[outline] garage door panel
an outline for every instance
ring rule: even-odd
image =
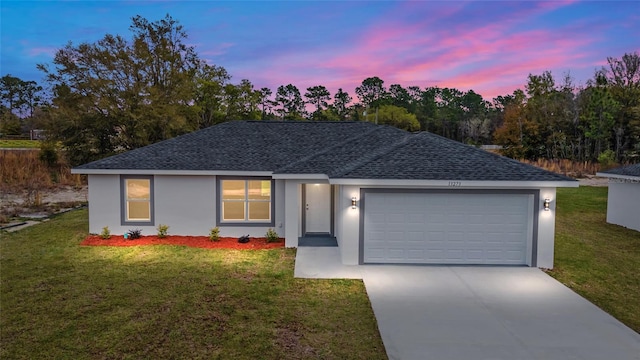
[[[528,208],[531,194],[487,194],[421,193],[368,193],[364,213],[364,263],[371,263],[493,264],[526,264],[528,259],[527,248],[531,234]]]
[[[407,223],[410,224],[422,224],[425,222],[425,218],[424,214],[420,213],[410,213],[408,214],[407,215]]]
[[[422,249],[410,249],[407,253],[409,259],[412,260],[419,260],[425,257],[425,251]]]
[[[405,214],[401,213],[389,213],[391,214],[387,214],[386,219],[387,223],[390,224],[405,224]]]
[[[405,233],[402,231],[388,231],[387,234],[387,240],[389,240],[391,242],[402,242],[406,241]]]

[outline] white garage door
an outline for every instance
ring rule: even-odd
[[[532,212],[533,194],[410,193],[378,193],[368,192],[365,197],[364,222],[364,263],[407,263],[454,264],[526,264],[530,261],[532,230]]]

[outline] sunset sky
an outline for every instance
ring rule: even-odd
[[[129,37],[130,18],[138,14],[152,21],[159,20],[168,13],[182,24],[189,36],[188,43],[194,46],[201,58],[227,69],[235,83],[246,77],[258,88],[267,86],[275,92],[278,85],[295,84],[303,94],[308,86],[325,85],[333,95],[340,86],[355,98],[354,88],[368,77],[377,76],[385,80],[385,85],[454,87],[464,91],[472,89],[489,100],[498,95],[505,95],[525,86],[528,73],[539,74],[549,69],[558,80],[569,72],[579,86],[591,78],[595,69],[605,65],[607,56],[617,57],[640,50],[640,1],[467,1],[285,1],[236,1],[230,2],[190,1],[1,1],[1,52],[0,75],[10,74],[26,80],[42,81],[42,75],[36,68],[36,63],[51,63],[55,51],[70,41],[74,44],[96,41],[108,33]]]

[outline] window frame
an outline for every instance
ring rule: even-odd
[[[216,220],[217,226],[224,226],[263,227],[267,226],[270,227],[275,227],[275,181],[269,177],[246,177],[224,176],[217,176],[216,179],[217,196],[216,203]],[[245,209],[245,216],[246,220],[233,220],[225,221],[222,217],[223,190],[222,183],[226,180],[240,180],[245,182],[245,194],[247,195],[249,181],[270,181],[270,221],[262,221],[248,220],[248,205],[251,201],[246,196],[243,202]],[[267,202],[265,201],[255,201],[258,202]]]
[[[121,225],[128,225],[151,226],[155,225],[154,196],[154,177],[146,175],[120,175],[120,200],[121,210]],[[149,180],[150,193],[149,196],[149,203],[150,213],[149,220],[131,220],[127,219],[127,205],[129,200],[127,198],[127,180]]]

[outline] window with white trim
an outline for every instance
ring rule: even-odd
[[[220,222],[223,223],[272,223],[272,181],[268,179],[222,179],[220,182]]]
[[[135,177],[133,176],[127,176],[121,178],[122,206],[122,224],[153,225],[153,178],[148,176]]]

